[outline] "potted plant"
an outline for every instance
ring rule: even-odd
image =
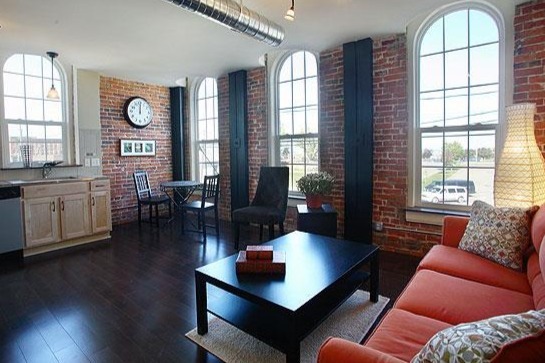
[[[320,172],[318,173],[310,173],[302,177],[296,182],[298,190],[305,194],[308,208],[321,208],[323,196],[331,192],[335,180],[333,176],[326,172]]]

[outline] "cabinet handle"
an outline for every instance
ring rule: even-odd
[[[95,188],[103,188],[107,185],[104,184],[95,184]]]
[[[95,206],[95,199],[96,198],[92,197],[92,206]]]
[[[55,203],[53,200],[51,203],[53,213],[54,212],[56,211]]]
[[[61,201],[61,210],[64,211],[64,201]]]

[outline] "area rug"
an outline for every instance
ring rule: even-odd
[[[362,340],[388,302],[388,298],[380,296],[378,303],[370,303],[369,298],[369,292],[357,290],[353,295],[301,343],[301,363],[316,362],[318,351],[322,343],[330,336],[340,337],[358,343]],[[220,319],[209,314],[209,332],[203,336],[198,335],[196,328],[186,333],[187,337],[222,360],[227,363],[268,363],[285,362],[285,355],[277,350],[241,331]]]

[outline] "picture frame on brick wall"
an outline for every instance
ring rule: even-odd
[[[156,140],[138,140],[120,139],[120,156],[155,156],[156,152]]]

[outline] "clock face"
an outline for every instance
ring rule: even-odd
[[[138,97],[133,97],[128,99],[125,103],[123,111],[124,111],[124,116],[128,123],[135,127],[139,128],[143,128],[147,126],[151,123],[153,115],[152,109],[150,105],[144,98]]]

